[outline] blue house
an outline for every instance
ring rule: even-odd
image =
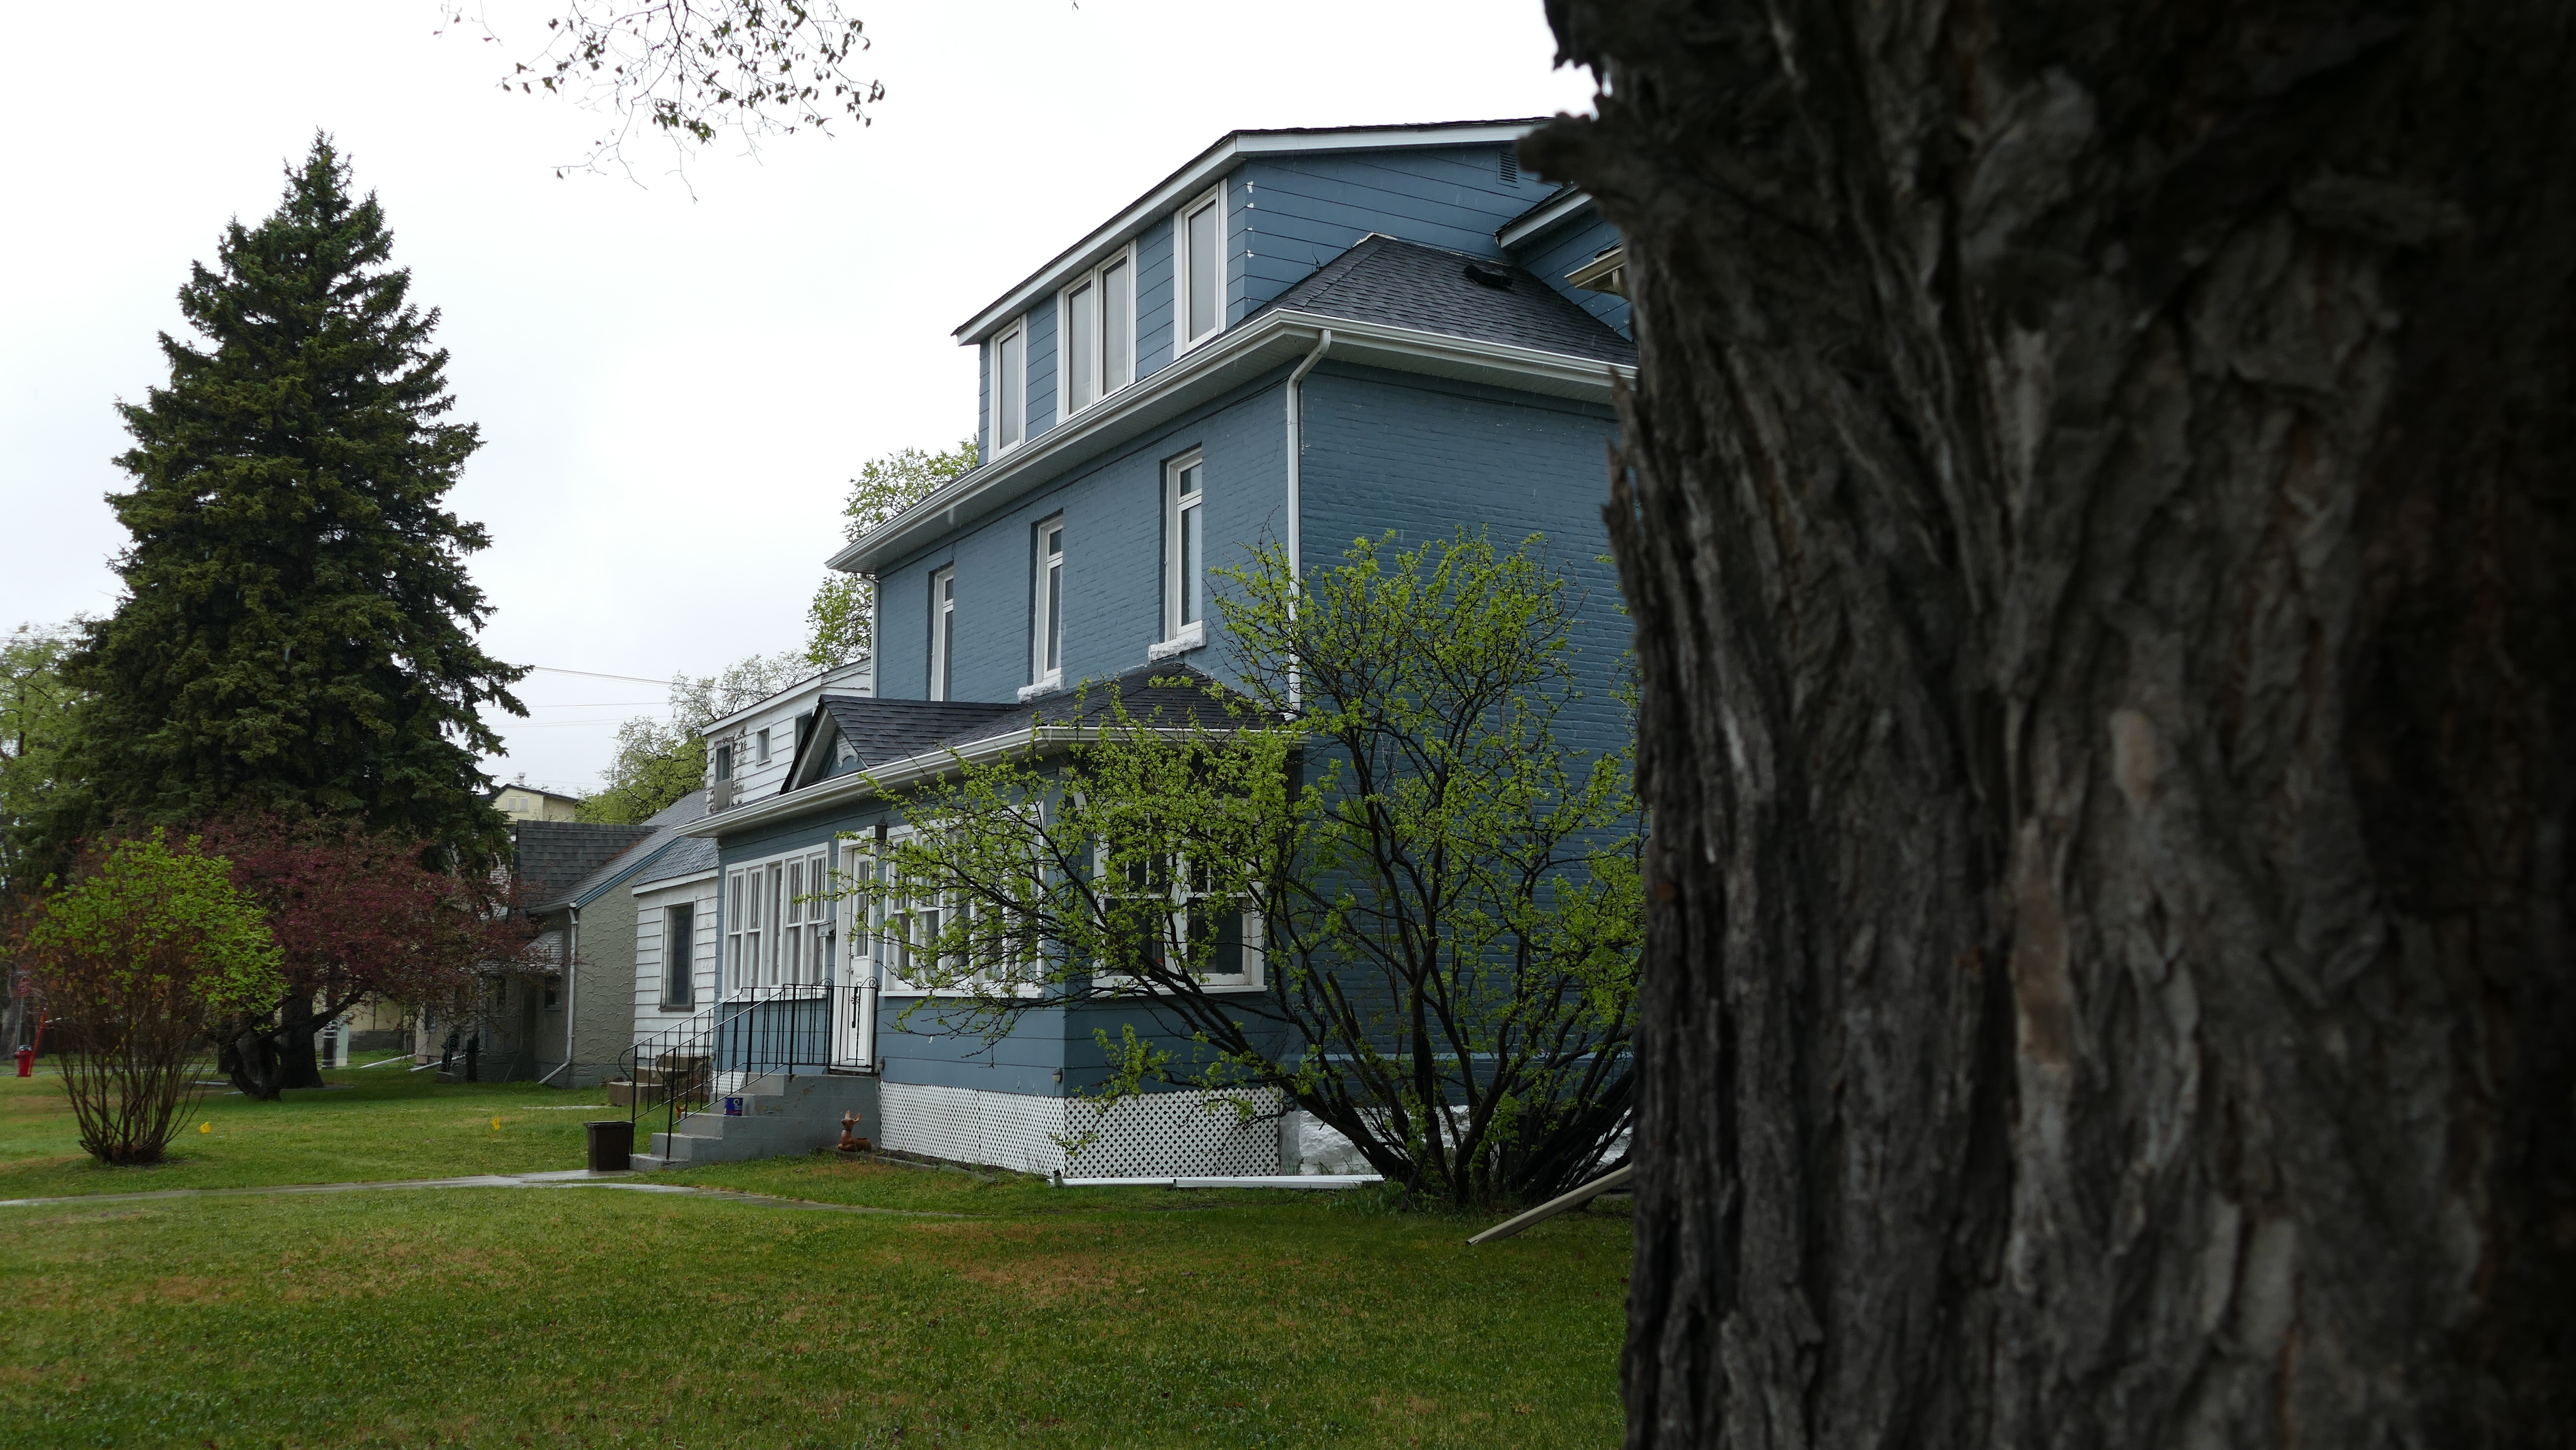
[[[978,466],[831,558],[879,586],[871,694],[824,692],[794,724],[795,754],[773,790],[735,796],[688,830],[717,847],[715,1014],[765,1011],[798,1025],[764,1040],[798,1042],[832,1069],[876,1080],[879,1143],[946,1159],[1096,1175],[1294,1172],[1322,1161],[1295,1125],[1242,1127],[1179,1093],[1123,1106],[1099,1123],[1076,1095],[1104,1075],[1092,1029],[1116,1024],[1106,1005],[1031,1015],[1003,1042],[939,1032],[936,1012],[902,1012],[919,995],[870,924],[800,899],[903,823],[881,794],[977,754],[1025,744],[1030,723],[1084,683],[1120,679],[1131,701],[1145,679],[1186,667],[1223,681],[1231,661],[1207,597],[1207,571],[1270,539],[1310,568],[1335,561],[1354,537],[1396,531],[1410,542],[1486,525],[1500,541],[1540,532],[1589,593],[1584,656],[1607,670],[1625,643],[1602,520],[1614,380],[1633,364],[1616,235],[1583,195],[1519,171],[1513,144],[1535,121],[1237,133],[1224,138],[968,319],[955,336],[978,354]],[[1238,990],[1264,990],[1256,927],[1248,931]],[[1058,1139],[1088,1130],[1095,1139],[1070,1163]]]

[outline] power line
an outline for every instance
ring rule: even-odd
[[[667,686],[674,682],[667,679],[656,679],[542,666],[530,666],[533,672],[553,673],[638,683],[648,683]]]

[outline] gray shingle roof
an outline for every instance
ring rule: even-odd
[[[1527,270],[1461,253],[1373,235],[1355,245],[1253,313],[1284,310],[1384,324],[1633,366],[1637,358],[1634,345]],[[1471,269],[1490,280],[1471,280]]]
[[[854,746],[860,768],[918,754],[967,735],[977,739],[991,732],[977,728],[1019,709],[1014,705],[984,702],[899,700],[826,695],[818,703],[831,717],[843,740]]]
[[[629,883],[630,889],[658,882],[679,879],[715,869],[719,859],[719,844],[715,839],[682,837],[672,842],[635,874]],[[695,793],[703,802],[703,792]]]
[[[536,821],[517,822],[513,828],[517,878],[524,909],[532,911],[559,904],[575,884],[653,833],[652,826]]]
[[[975,702],[929,702],[826,696],[820,701],[846,739],[857,747],[856,767],[861,770],[927,753],[1024,732],[1037,725],[1089,724],[1108,718],[1114,700],[1122,701],[1131,715],[1147,723],[1173,725],[1195,722],[1210,728],[1223,728],[1236,718],[1207,693],[1210,677],[1187,666],[1167,663],[1147,666],[1113,678],[1086,682],[1022,704]]]
[[[631,844],[600,862],[571,884],[543,896],[530,893],[536,904],[527,909],[533,912],[558,910],[587,901],[630,874],[654,867],[678,838],[677,831],[705,814],[706,792],[699,790],[688,793],[638,826],[603,828],[641,834]]]

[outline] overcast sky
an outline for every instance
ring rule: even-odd
[[[943,446],[971,431],[974,374],[953,327],[1229,129],[1512,117],[1586,108],[1589,76],[1556,69],[1538,0],[1307,0],[1296,7],[1058,0],[852,1],[874,43],[861,68],[887,87],[871,127],[769,141],[756,159],[720,142],[675,179],[669,151],[634,147],[640,181],[552,171],[582,156],[601,119],[562,100],[501,94],[492,84],[542,28],[547,5],[489,0],[484,15],[506,44],[438,26],[437,0],[213,5],[124,0],[109,13],[77,5],[31,6],[12,18],[13,90],[15,223],[0,232],[0,629],[115,607],[110,557],[125,540],[101,496],[126,484],[108,460],[126,445],[111,404],[167,379],[154,334],[180,328],[174,296],[192,258],[211,262],[222,223],[266,216],[317,127],[331,132],[385,207],[418,302],[441,309],[459,417],[481,424],[485,443],[450,502],[495,540],[471,567],[496,608],[485,641],[501,659],[549,668],[521,688],[533,719],[504,723],[510,755],[487,763],[496,775],[579,790],[594,786],[618,719],[661,710],[661,679],[800,644],[803,605],[834,546],[844,482],[865,458],[905,445]]]

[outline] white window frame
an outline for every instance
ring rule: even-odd
[[[1227,276],[1227,219],[1222,183],[1179,208],[1173,215],[1173,317],[1175,358],[1225,331]],[[1215,253],[1210,326],[1194,335],[1190,332],[1189,305],[1189,220],[1212,205],[1215,209],[1213,224]]]
[[[1055,688],[1062,680],[1063,641],[1061,612],[1066,563],[1063,542],[1065,518],[1060,512],[1034,526],[1031,681],[1035,688]]]
[[[757,765],[765,766],[771,763],[771,730],[764,728],[755,732],[755,761]]]
[[[1164,643],[1174,645],[1196,645],[1205,640],[1206,508],[1204,489],[1205,464],[1203,450],[1194,448],[1165,462],[1162,489],[1164,579],[1162,621]],[[1195,580],[1184,558],[1185,529],[1193,513],[1198,527]],[[1198,585],[1198,618],[1184,619],[1185,591],[1194,583]],[[1184,493],[1184,477],[1196,469],[1196,485]]]
[[[699,903],[694,898],[661,905],[660,942],[661,981],[656,1010],[663,1012],[691,1012],[696,1010],[694,943]],[[675,936],[674,926],[681,913],[687,914],[688,930]],[[684,994],[675,1000],[671,990],[676,979]]]
[[[865,894],[865,924],[852,926],[858,938],[852,949],[874,965],[880,997],[952,997],[973,995],[985,977],[967,978],[952,986],[934,987],[905,976],[916,954],[925,952],[965,905],[954,892],[903,896],[891,904],[874,892]],[[894,850],[917,834],[918,827],[889,827],[881,858],[873,841],[844,840],[845,870],[869,874],[894,871]],[[1042,991],[1042,983],[1024,979],[1016,989],[1017,996],[1034,996]],[[865,971],[854,963],[854,977],[863,979]]]
[[[1201,989],[1214,992],[1259,991],[1266,983],[1266,934],[1263,916],[1250,900],[1237,903],[1242,925],[1240,972],[1200,976]],[[1188,857],[1179,858],[1171,878],[1172,911],[1166,919],[1171,926],[1172,938],[1188,951],[1188,914],[1193,904],[1207,899],[1208,893],[1192,888]],[[1145,990],[1145,986],[1130,974],[1118,972],[1097,972],[1095,983],[1112,989]],[[1106,844],[1094,848],[1094,877],[1106,880],[1109,869]],[[1104,884],[1102,895],[1125,895]]]
[[[929,577],[931,621],[930,653],[926,699],[945,702],[949,697],[955,630],[954,565],[932,571]]]
[[[1138,331],[1135,246],[1131,241],[1062,288],[1058,295],[1058,379],[1064,417],[1094,406],[1134,382]],[[1095,389],[1089,398],[1077,398],[1074,387],[1077,351],[1073,315],[1075,295],[1087,288],[1092,293],[1095,324],[1088,357]],[[1115,316],[1107,305],[1107,279],[1110,273],[1124,269],[1126,304]],[[1123,366],[1114,366],[1109,343],[1113,335],[1127,339]]]
[[[1028,329],[1025,314],[995,333],[987,347],[990,407],[988,430],[995,457],[1016,448],[1027,440]],[[1016,344],[1018,366],[1014,369],[1005,366],[1006,344]]]
[[[723,998],[727,1001],[762,1000],[824,985],[829,980],[829,940],[833,924],[831,846],[817,842],[754,860],[727,864],[721,878],[724,930]]]

